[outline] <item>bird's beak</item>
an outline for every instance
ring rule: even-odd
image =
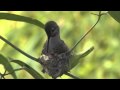
[[[47,48],[47,52],[48,54],[49,46],[49,42],[50,36],[48,36],[48,41]]]

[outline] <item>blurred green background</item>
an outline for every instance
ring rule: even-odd
[[[80,63],[74,68],[71,71],[72,74],[81,78],[87,78],[92,79],[96,78],[100,79],[109,78],[120,78],[120,69],[119,71],[120,65],[120,59],[119,61],[120,55],[120,40],[119,42],[120,36],[120,27],[119,23],[114,20],[109,14],[102,16],[101,20],[100,21],[94,29],[94,30],[87,35],[84,39],[77,47],[74,51],[75,53],[79,53],[88,49],[92,46],[96,47],[95,48],[93,52],[86,57],[80,60]],[[59,24],[60,28],[61,37],[69,47],[70,48],[72,48],[82,35],[84,35],[91,26],[96,23],[97,17],[97,16],[90,14],[93,13],[99,13],[96,11],[97,12],[89,11],[3,11],[6,12],[21,15],[33,18],[40,20],[44,24],[48,21],[53,20],[57,22]],[[29,54],[35,57],[40,57],[43,46],[47,38],[45,33],[44,30],[34,25],[22,22],[4,20],[0,20],[0,35],[1,35],[18,47]],[[52,78],[45,74],[41,72],[42,68],[40,64],[31,60],[20,53],[5,43],[1,40],[0,41],[0,53],[8,57],[9,57],[20,60],[26,63],[32,67],[37,71],[43,76],[46,78]],[[18,78],[28,79],[28,78],[32,79],[33,77],[25,71],[21,70],[16,72]],[[0,73],[4,72],[4,69],[2,65],[0,65]],[[60,79],[69,78],[71,77],[64,75],[61,77],[59,77]],[[18,68],[21,67],[15,64],[12,64],[14,68]],[[12,78],[12,76],[8,75],[7,74],[6,78]]]

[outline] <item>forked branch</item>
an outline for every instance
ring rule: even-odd
[[[77,46],[86,36],[87,34],[91,32],[96,25],[97,25],[101,18],[101,16],[105,14],[106,13],[101,13],[101,12],[100,10],[98,16],[97,14],[93,14],[93,15],[97,15],[98,17],[98,18],[95,24],[83,35],[73,47],[70,51],[67,52],[70,53],[77,47]]]

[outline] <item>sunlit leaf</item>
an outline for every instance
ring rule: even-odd
[[[120,11],[110,11],[108,12],[112,17],[113,18],[118,22],[120,23]]]
[[[43,79],[45,78],[41,75],[35,70],[31,67],[25,63],[19,60],[12,60],[11,62],[15,63],[23,67],[25,67],[25,70],[30,74],[36,79]]]
[[[0,19],[4,19],[8,20],[19,21],[25,22],[36,25],[42,28],[44,28],[44,24],[36,19],[34,19],[32,18],[19,15],[12,14],[8,13],[0,13]]]
[[[70,69],[74,68],[79,62],[80,59],[86,56],[92,52],[94,48],[95,47],[92,47],[86,51],[82,53],[77,55],[73,55],[70,60]]]
[[[5,69],[10,73],[11,72],[13,72],[13,73],[10,74],[16,79],[17,78],[15,72],[12,71],[14,71],[14,70],[7,58],[0,54],[0,64],[4,65]]]

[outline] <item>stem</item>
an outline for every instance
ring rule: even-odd
[[[81,41],[85,38],[87,34],[93,30],[93,29],[97,24],[100,20],[100,19],[103,14],[101,14],[101,10],[98,15],[98,18],[95,24],[83,35],[80,39],[79,41],[78,39],[78,41],[73,47],[70,51],[67,52],[70,53],[71,53]]]
[[[38,63],[38,59],[26,53],[17,47],[7,40],[0,35],[0,39],[7,43],[8,44],[19,52],[24,55],[33,60],[37,61]]]
[[[67,72],[68,73],[64,73],[67,75],[75,79],[81,79],[77,77]]]
[[[25,68],[18,68],[20,69],[15,69],[15,70],[9,73],[5,74],[4,75],[4,76],[7,75],[14,73],[16,71],[23,70]]]
[[[1,78],[0,76],[1,80],[2,78],[5,79],[5,77],[4,77],[6,72],[8,71],[6,69],[4,73],[5,74],[2,74],[0,73]]]

